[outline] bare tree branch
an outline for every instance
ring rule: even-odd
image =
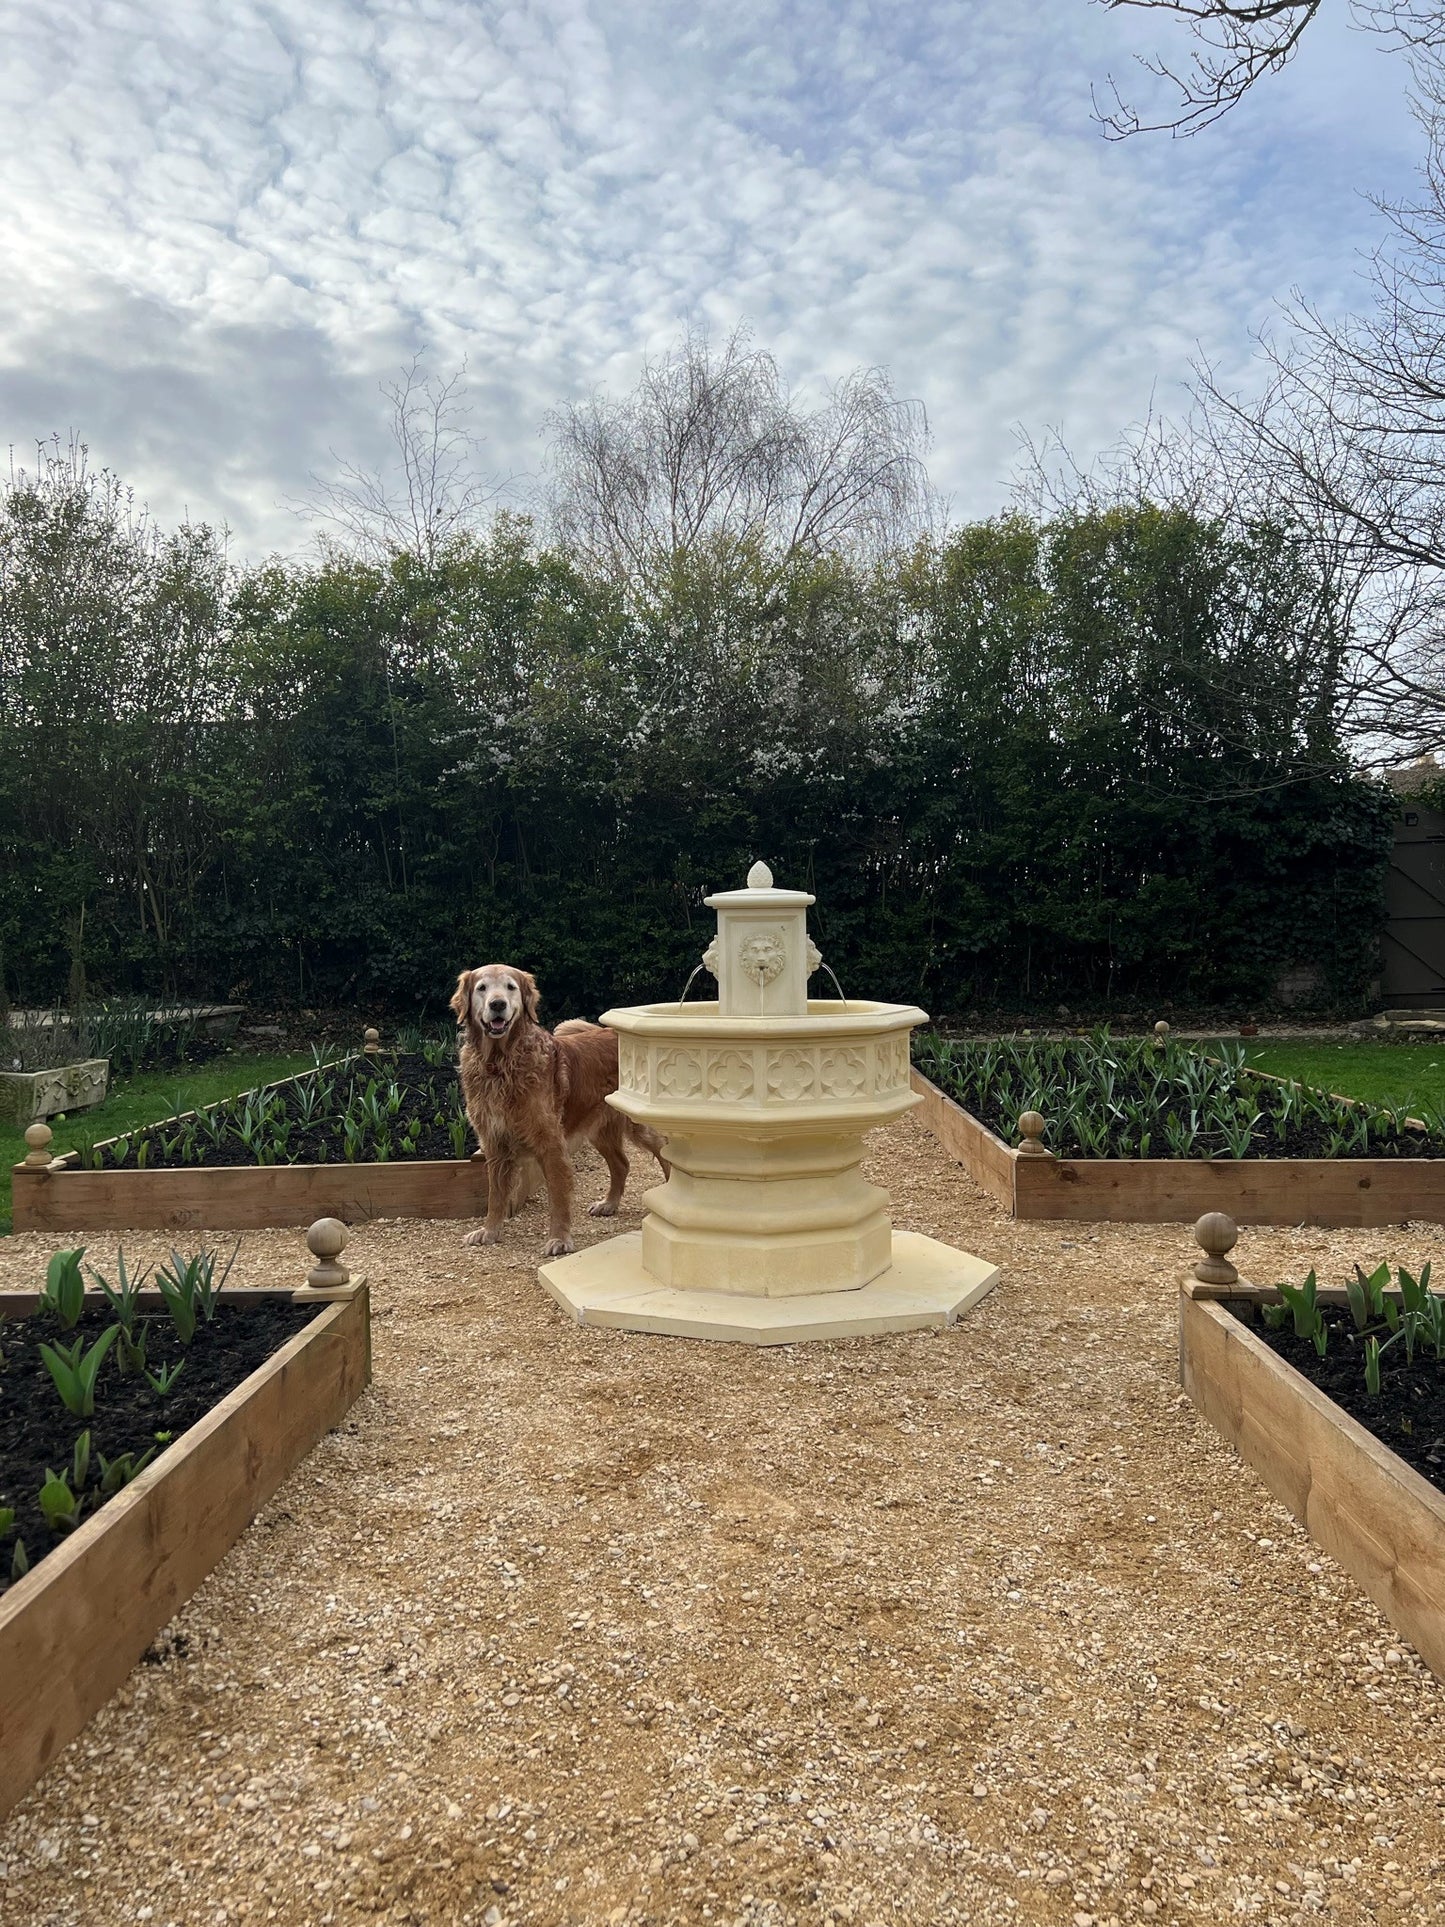
[[[404,554],[432,568],[451,542],[478,526],[502,487],[479,469],[480,440],[468,428],[469,406],[465,398],[466,362],[445,378],[423,375],[421,356],[416,356],[396,381],[380,384],[390,410],[389,428],[396,455],[390,471],[362,469],[338,458],[338,478],[311,477],[312,497],[292,510],[317,526],[323,546],[340,548],[382,565]]]
[[[1260,342],[1266,381],[1251,399],[1228,393],[1207,368],[1200,373],[1200,406],[1223,462],[1259,496],[1306,530],[1348,595],[1352,637],[1349,719],[1363,756],[1378,763],[1445,746],[1445,73],[1433,62],[1417,65],[1417,109],[1429,141],[1421,195],[1412,205],[1383,207],[1394,233],[1370,264],[1373,305],[1337,323],[1298,298],[1285,312],[1284,338]]]
[[[1176,138],[1192,135],[1216,122],[1238,104],[1262,78],[1281,70],[1295,56],[1304,33],[1320,12],[1322,0],[1094,0],[1112,12],[1124,8],[1150,13],[1166,13],[1186,21],[1196,46],[1183,71],[1158,58],[1138,56],[1138,64],[1177,91],[1175,110],[1157,119],[1146,119],[1124,100],[1111,76],[1107,83],[1113,104],[1102,109],[1095,94],[1095,116],[1109,139],[1123,139],[1142,132],[1167,131]],[[1445,45],[1445,4],[1440,0],[1348,0],[1354,24],[1400,46],[1420,53],[1438,53]]]
[[[707,545],[751,550],[775,561],[831,550],[874,553],[904,543],[926,523],[932,501],[921,457],[928,430],[921,404],[899,401],[882,369],[859,370],[836,385],[823,405],[808,411],[788,392],[774,359],[736,330],[716,353],[704,333],[691,332],[660,360],[646,362],[634,393],[616,402],[598,393],[551,416],[554,519],[562,540],[603,574],[639,585],[656,581],[675,561]]]

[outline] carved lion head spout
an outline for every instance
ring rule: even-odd
[[[757,932],[746,939],[741,946],[738,954],[740,966],[744,974],[758,983],[760,989],[775,980],[784,970],[787,960],[786,950],[781,940],[775,933]]]

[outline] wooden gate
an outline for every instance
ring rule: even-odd
[[[1382,942],[1382,993],[1386,1007],[1445,1008],[1445,815],[1403,798],[1386,886],[1387,923]]]

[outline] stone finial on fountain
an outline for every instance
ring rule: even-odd
[[[794,1017],[808,1014],[807,983],[817,954],[808,937],[805,915],[816,899],[809,893],[778,888],[767,865],[759,861],[750,868],[744,889],[715,893],[703,901],[718,914],[718,931],[702,962],[718,979],[718,1014],[723,1017]]]

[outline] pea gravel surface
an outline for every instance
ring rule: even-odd
[[[1445,1920],[1445,1689],[1181,1397],[1176,1378],[1176,1286],[1194,1252],[1187,1228],[1011,1224],[911,1119],[872,1140],[871,1174],[893,1191],[896,1223],[962,1244],[1003,1265],[1002,1285],[954,1331],[765,1350],[576,1329],[536,1284],[544,1217],[530,1205],[496,1249],[463,1250],[464,1224],[386,1221],[357,1229],[347,1257],[371,1277],[376,1385],[291,1479],[103,1712],[0,1829],[0,1921],[7,1927],[226,1927],[232,1922],[530,1925],[858,1923],[1408,1922]],[[1389,1232],[1251,1231],[1236,1254],[1257,1280],[1442,1256],[1438,1225]],[[237,1274],[250,1284],[300,1279],[306,1260],[298,1232],[248,1234]],[[31,1284],[59,1239],[28,1234],[0,1242],[0,1282]],[[636,1224],[645,1180],[635,1171],[621,1228]],[[137,1232],[126,1249],[154,1257],[165,1240]],[[618,1227],[579,1217],[588,1242]]]

